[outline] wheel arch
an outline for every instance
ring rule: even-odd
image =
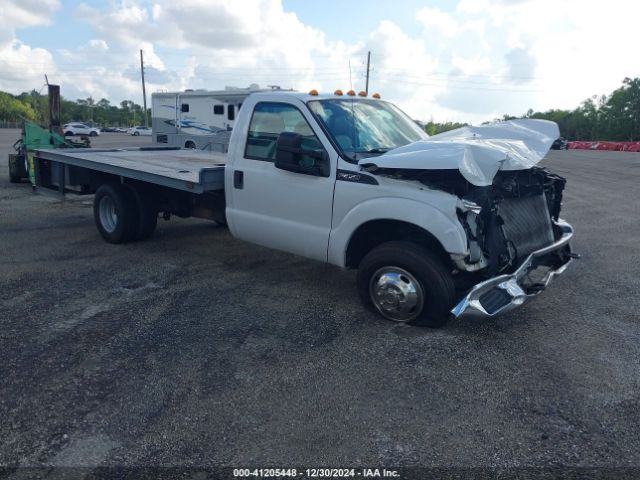
[[[334,206],[334,224],[330,235],[328,249],[328,262],[342,268],[355,268],[366,253],[360,250],[374,247],[385,241],[412,239],[422,245],[433,248],[439,255],[444,255],[448,263],[452,254],[463,255],[468,253],[468,243],[465,231],[456,216],[456,198],[445,194],[439,195],[433,194],[430,202],[394,197],[380,197],[362,202],[352,208],[344,215],[338,214],[337,219]],[[373,232],[377,241],[363,241],[367,234]]]
[[[451,258],[441,243],[432,233],[421,227],[407,221],[391,219],[374,219],[361,224],[354,232],[348,242],[345,253],[345,268],[357,269],[361,261],[371,250],[384,243],[392,241],[408,241],[419,245],[432,252],[448,266],[452,265]]]

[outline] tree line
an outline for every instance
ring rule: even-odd
[[[82,122],[94,126],[131,126],[143,123],[143,107],[130,100],[124,100],[118,105],[112,105],[109,100],[103,98],[96,102],[91,96],[85,99],[67,100],[61,97],[60,106],[62,124],[73,122]],[[29,120],[45,126],[49,123],[48,112],[48,96],[40,94],[36,89],[16,96],[0,91],[0,121],[13,122],[18,122],[22,120]],[[150,109],[148,109],[148,120],[150,117]]]
[[[505,115],[501,118],[496,120],[510,120],[518,118],[530,118],[551,120],[559,125],[561,136],[569,140],[635,141],[640,141],[640,78],[625,78],[621,86],[609,95],[594,96],[585,100],[574,110],[551,109],[544,112],[536,112],[531,109],[520,117]],[[425,130],[430,136],[467,125],[455,122],[438,123],[431,121],[425,125]]]
[[[636,141],[640,141],[640,78],[624,78],[622,86],[609,95],[594,96],[582,102],[580,106],[574,110],[558,110],[554,109],[543,112],[535,112],[531,109],[522,117],[552,120],[558,124],[562,136],[570,140]],[[504,116],[505,121],[514,117]]]
[[[640,141],[640,78],[625,78],[621,86],[609,95],[594,96],[585,100],[574,110],[553,109],[543,112],[536,112],[531,109],[520,117],[505,115],[499,120],[508,120],[518,118],[534,118],[552,120],[559,125],[561,136],[569,140]],[[109,100],[103,98],[96,102],[92,97],[72,101],[61,98],[61,111],[62,123],[79,121],[98,126],[129,126],[143,123],[143,107],[130,100],[124,100],[118,105],[112,105]],[[25,119],[46,125],[48,121],[48,97],[34,90],[16,96],[0,91],[0,121],[16,122]],[[454,129],[467,124],[452,122],[439,123],[431,121],[425,125],[425,131],[431,135]]]

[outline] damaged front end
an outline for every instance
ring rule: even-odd
[[[461,200],[458,210],[458,218],[467,233],[470,250],[476,254],[463,259],[459,259],[457,263],[462,270],[468,271],[470,266],[477,262],[478,255],[486,261],[486,274],[492,276],[512,270],[522,263],[532,253],[555,242],[559,237],[560,231],[553,225],[558,222],[565,179],[539,167],[534,167],[529,170],[498,172],[491,186],[473,187],[466,193],[460,196]]]
[[[529,170],[498,172],[492,186],[474,188],[461,198],[458,216],[467,233],[471,254],[457,261],[459,268],[464,271],[473,270],[473,264],[481,267],[480,283],[476,284],[452,310],[453,316],[494,316],[515,308],[545,289],[552,279],[563,272],[573,257],[570,244],[574,228],[559,218],[565,179],[542,168],[534,167]]]
[[[544,290],[553,277],[563,272],[574,256],[569,248],[574,229],[559,218],[565,179],[537,165],[544,157],[559,133],[556,123],[541,120],[525,119],[473,127],[463,127],[394,149],[374,159],[363,159],[358,163],[367,171],[398,179],[418,181],[429,188],[447,192],[458,197],[456,215],[468,238],[468,254],[451,256],[456,266],[455,279],[465,286],[465,295],[452,310],[454,316],[494,316],[514,308]]]
[[[453,257],[459,279],[471,287],[453,309],[452,314],[457,317],[480,317],[495,316],[515,308],[545,289],[554,276],[562,274],[573,257],[570,246],[573,228],[559,218],[565,179],[544,168],[533,167],[524,170],[498,171],[491,185],[483,186],[473,185],[462,176],[459,170],[375,169],[375,173],[398,179],[418,181],[430,188],[448,192],[459,197],[457,216],[466,233],[468,241],[468,252],[467,256]]]
[[[574,256],[571,252],[570,241],[573,235],[573,228],[566,222],[559,220],[553,222],[554,231],[558,231],[558,238],[551,244],[532,252],[518,268],[512,273],[505,273],[484,281],[474,286],[450,312],[456,317],[481,317],[494,316],[504,313],[521,305],[527,300],[537,295],[543,291],[554,277],[563,273]]]

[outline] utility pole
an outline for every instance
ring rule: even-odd
[[[143,98],[143,109],[144,107],[143,113],[144,127],[148,126],[147,123],[147,112],[146,93],[145,84],[144,71],[143,52],[141,48],[140,50],[141,73],[142,82]]]
[[[371,53],[372,52],[368,51],[367,58],[366,77],[366,84],[365,91],[368,96],[369,87],[369,83],[370,65],[370,59]]]

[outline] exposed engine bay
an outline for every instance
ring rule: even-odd
[[[372,165],[365,169],[373,173],[397,179],[416,180],[430,188],[448,192],[460,198],[461,204],[457,211],[458,217],[467,234],[470,254],[464,261],[464,271],[477,271],[488,278],[503,273],[511,273],[533,252],[553,243],[562,234],[555,224],[559,216],[565,179],[540,166],[522,170],[498,171],[491,186],[474,186],[456,169],[424,170],[378,168]],[[566,258],[557,258],[560,264],[566,262]],[[561,250],[555,255],[563,255]]]

